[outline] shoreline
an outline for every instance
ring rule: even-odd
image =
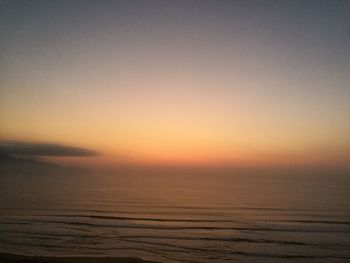
[[[123,257],[98,257],[70,256],[67,257],[63,256],[56,256],[58,257],[50,256],[30,256],[17,254],[5,253],[0,253],[0,262],[3,263],[160,263],[153,261],[148,261],[137,258]]]

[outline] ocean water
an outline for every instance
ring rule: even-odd
[[[174,171],[170,172],[166,170],[161,171],[100,173],[28,174],[27,173],[0,175],[0,251],[4,252],[33,255],[70,256],[100,256],[135,257],[162,262],[337,262],[350,262],[350,176],[333,174],[302,174],[291,172],[287,174],[250,172],[246,174],[238,172],[188,172]]]

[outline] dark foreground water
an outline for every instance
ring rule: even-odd
[[[142,173],[122,172],[111,174],[98,173],[94,174],[28,174],[24,173],[0,176],[0,252],[34,255],[69,256],[128,256],[164,262],[350,262],[350,176],[329,173],[331,175],[271,174],[223,172],[195,173],[169,172],[165,170],[154,174],[150,171]]]

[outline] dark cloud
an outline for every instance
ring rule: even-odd
[[[89,149],[71,146],[55,144],[53,143],[36,143],[22,142],[12,141],[10,142],[0,142],[0,152],[5,154],[12,155],[17,155],[40,156],[65,156],[69,157],[80,156],[95,156],[99,154],[97,152]]]

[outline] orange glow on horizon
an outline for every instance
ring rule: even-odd
[[[12,34],[12,28],[6,32],[8,40],[4,54],[6,63],[2,80],[0,106],[0,140],[39,141],[85,147],[100,152],[102,156],[83,158],[55,158],[59,161],[84,165],[157,164],[190,165],[226,165],[341,164],[350,163],[349,81],[348,66],[342,63],[332,63],[339,58],[308,56],[317,50],[307,40],[304,47],[295,45],[287,38],[280,36],[283,30],[279,30],[268,39],[271,25],[260,26],[244,29],[229,16],[227,20],[220,21],[223,17],[202,16],[199,9],[191,15],[182,21],[182,14],[172,22],[158,13],[154,20],[144,19],[145,25],[132,18],[113,16],[106,20],[97,18],[96,25],[65,25],[65,18],[59,28],[68,34],[58,34],[57,38],[39,27],[31,28],[39,34]],[[18,32],[31,25],[24,23],[28,17],[16,22],[10,19],[14,30],[23,23]],[[268,30],[263,34],[256,34],[256,28]],[[241,21],[255,24],[244,16]],[[47,42],[39,41],[41,35]],[[158,23],[164,20],[168,23]]]

